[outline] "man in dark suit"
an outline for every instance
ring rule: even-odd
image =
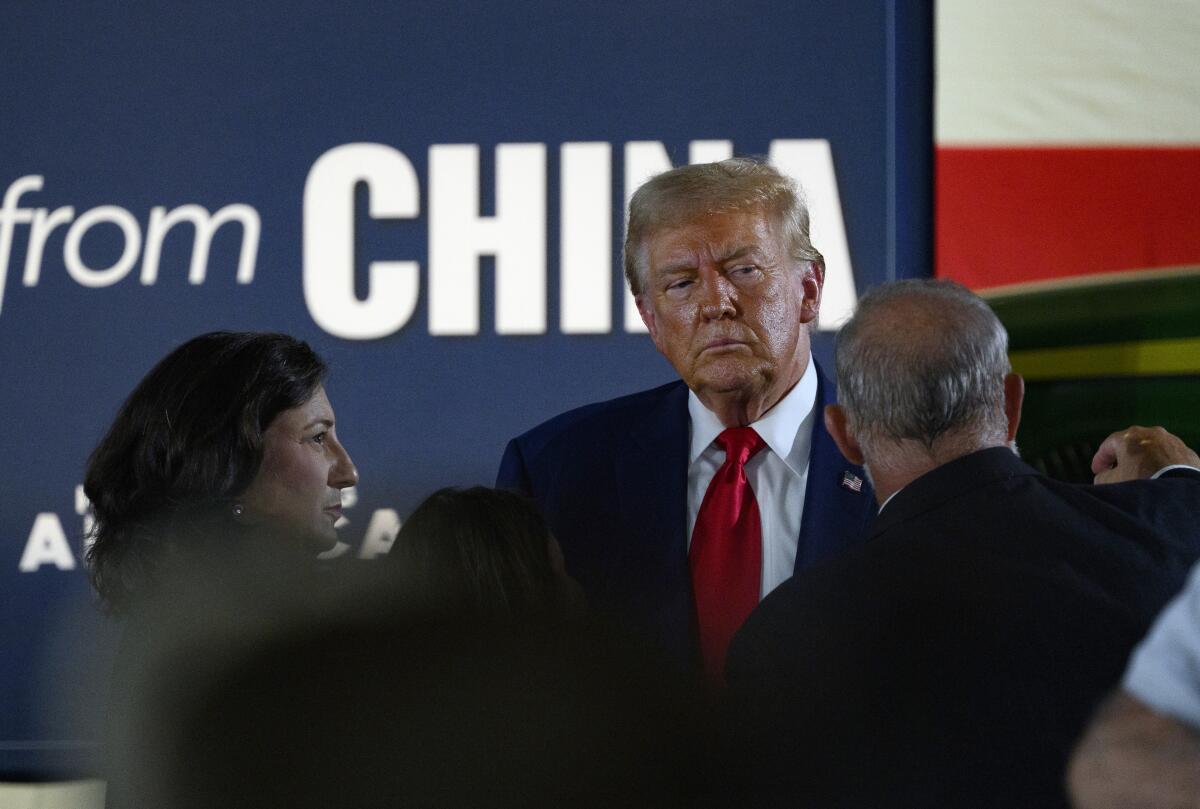
[[[807,210],[793,183],[768,165],[753,160],[736,159],[675,169],[651,179],[632,198],[625,247],[625,273],[655,347],[671,362],[683,381],[568,412],[511,441],[503,458],[497,484],[528,493],[538,501],[563,549],[568,571],[581,582],[593,606],[653,641],[684,666],[703,662],[711,677],[719,677],[728,640],[759,599],[793,573],[840,551],[857,538],[874,509],[858,468],[843,459],[822,427],[819,409],[834,400],[833,389],[811,359],[809,333],[818,315],[824,272],[821,256],[809,239]]]
[[[838,337],[837,366],[841,403],[825,409],[826,427],[847,458],[866,464],[881,508],[864,544],[778,588],[752,615],[734,641],[728,658],[729,708],[747,764],[741,784],[754,794],[753,805],[987,807],[1067,806],[1062,781],[1067,755],[1098,700],[1118,681],[1127,656],[1161,607],[1181,585],[1200,547],[1200,471],[1173,469],[1160,479],[1081,487],[1049,480],[1019,460],[1014,447],[1024,384],[1009,368],[1005,329],[981,299],[949,281],[906,281],[873,290]],[[1183,447],[1161,465],[1200,464],[1194,453]],[[1132,432],[1131,440],[1159,442],[1165,431]]]

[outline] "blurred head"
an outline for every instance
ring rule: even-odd
[[[357,473],[333,433],[333,414],[322,387],[327,367],[307,344],[283,334],[213,332],[192,339],[161,360],[134,389],[88,462],[84,485],[96,521],[88,556],[93,582],[109,607],[119,608],[154,579],[155,570],[173,545],[246,532],[284,537],[302,546],[322,547],[332,543],[334,493],[356,481]]]
[[[852,462],[859,453],[877,474],[880,467],[897,467],[918,456],[924,465],[943,463],[979,449],[1008,444],[1015,436],[1023,389],[1019,377],[1012,374],[1007,352],[1007,332],[984,300],[955,282],[935,280],[907,280],[879,286],[860,299],[856,313],[839,333],[836,354],[839,405],[828,408],[827,423]]]
[[[284,620],[258,621],[261,605],[231,605],[221,626],[206,616],[202,632],[170,624],[174,603],[165,608],[164,644],[138,651],[150,661],[136,685],[124,743],[111,746],[107,805],[116,809],[304,808],[333,806],[510,809],[521,807],[702,807],[692,793],[703,771],[703,725],[687,700],[688,688],[641,651],[592,625],[482,625],[467,615],[431,619],[392,610],[366,592],[317,589],[310,608],[299,607]],[[212,603],[215,594],[204,592],[202,604]]]
[[[448,488],[435,492],[422,502],[404,523],[386,560],[417,596],[454,609],[502,616],[573,610],[583,601],[576,583],[566,574],[561,550],[533,502],[511,491],[475,487],[463,490]]]
[[[679,168],[653,178],[638,190],[632,201],[625,255],[626,272],[642,317],[655,344],[701,401],[728,425],[753,422],[792,388],[806,370],[810,351],[809,331],[818,314],[823,277],[822,259],[809,240],[807,210],[792,181],[768,165],[745,158]]]

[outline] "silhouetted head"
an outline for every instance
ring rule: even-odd
[[[567,576],[559,547],[533,502],[517,493],[481,487],[462,490],[450,488],[438,490],[421,503],[403,525],[386,560],[409,590],[422,599],[454,609],[497,615],[516,615],[574,609],[582,599],[576,584]]]

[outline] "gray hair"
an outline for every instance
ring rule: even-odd
[[[763,160],[742,157],[716,162],[684,166],[656,175],[638,188],[631,199],[624,248],[624,271],[631,290],[635,296],[644,292],[647,269],[645,242],[656,230],[680,226],[707,214],[760,209],[780,226],[781,234],[794,260],[814,262],[819,273],[823,273],[824,259],[811,243],[809,232],[809,212],[803,196],[794,181]]]
[[[863,297],[853,318],[844,325],[837,340],[836,361],[839,400],[868,459],[877,452],[878,441],[920,441],[932,454],[935,442],[944,436],[967,437],[977,446],[1007,442],[1007,421],[1004,405],[1004,378],[1012,369],[1007,355],[1008,333],[983,299],[954,282],[928,279],[900,281],[880,286]]]

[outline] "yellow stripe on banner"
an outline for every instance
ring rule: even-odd
[[[1064,348],[1037,349],[1011,352],[1010,359],[1014,370],[1028,380],[1070,379],[1121,376],[1148,376],[1200,374],[1200,338],[1155,340]]]

